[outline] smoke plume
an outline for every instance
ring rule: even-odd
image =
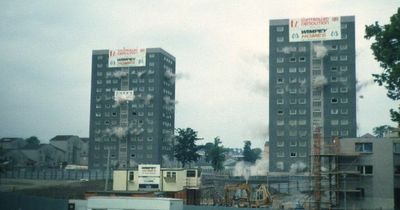
[[[305,172],[306,167],[307,167],[305,163],[301,161],[297,161],[296,163],[291,164],[289,173],[291,174],[295,174],[303,172]]]
[[[123,127],[117,126],[118,127],[106,128],[104,131],[105,134],[109,136],[114,136],[120,139],[126,136],[128,131],[128,128],[127,127]]]
[[[116,71],[113,73],[113,77],[117,78],[121,78],[127,76],[128,74],[128,72],[124,71]]]
[[[315,78],[313,81],[313,87],[315,88],[319,88],[325,86],[328,82],[326,78],[324,76],[320,75],[316,77]]]
[[[373,80],[368,80],[366,81],[362,81],[364,82],[357,81],[356,86],[356,92],[358,92],[362,90],[362,89],[371,85],[375,83],[374,82]]]
[[[262,159],[259,159],[253,164],[243,161],[237,162],[234,168],[233,175],[236,176],[240,176],[244,177],[244,178],[247,182],[250,176],[263,176],[267,175],[269,168],[269,158],[263,155]]]
[[[326,47],[324,45],[320,44],[315,44],[313,47],[315,54],[317,58],[322,58],[326,56],[328,51]]]

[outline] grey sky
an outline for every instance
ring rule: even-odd
[[[370,42],[363,39],[364,25],[377,21],[387,24],[391,15],[395,13],[399,5],[397,0],[365,1],[326,0],[318,1],[305,0],[291,1],[248,1],[244,0],[224,1],[55,1],[48,1],[1,1],[0,6],[0,67],[2,74],[0,78],[0,136],[17,136],[26,137],[34,135],[45,141],[58,134],[74,134],[88,137],[91,55],[91,50],[96,49],[131,47],[161,47],[175,56],[177,60],[177,72],[184,76],[177,81],[176,92],[178,103],[176,109],[176,127],[193,127],[206,142],[219,135],[224,145],[232,147],[242,147],[244,139],[251,139],[254,145],[261,146],[266,139],[268,120],[268,96],[267,92],[268,76],[268,19],[298,17],[356,15],[357,77],[360,82],[371,80],[371,74],[382,71],[371,55]],[[371,85],[364,88],[358,93],[365,97],[358,100],[358,111],[359,135],[369,132],[377,125],[390,124],[388,109],[397,107],[397,103],[387,99],[385,90],[377,85]]]

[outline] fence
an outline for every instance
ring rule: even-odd
[[[23,179],[46,180],[104,180],[108,173],[104,170],[73,170],[51,169],[35,169],[37,170],[29,169],[17,169],[0,173],[0,178],[17,179]],[[110,171],[108,177],[113,178]]]

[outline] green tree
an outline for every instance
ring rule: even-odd
[[[251,143],[250,141],[246,141],[244,142],[243,155],[243,160],[247,162],[254,163],[255,163],[256,160],[260,158],[261,150],[257,148],[255,149],[251,149]]]
[[[200,147],[196,145],[196,141],[200,139],[197,138],[197,132],[190,128],[183,129],[179,128],[177,131],[178,135],[175,136],[176,142],[176,144],[174,148],[174,155],[177,160],[182,163],[183,168],[186,164],[197,161],[198,160],[200,156],[197,152],[198,151]]]
[[[389,131],[394,128],[388,125],[381,125],[383,126],[378,126],[374,128],[373,129],[373,133],[375,136],[379,138],[383,138],[385,133],[389,132]]]
[[[35,136],[32,136],[26,139],[25,140],[26,143],[30,145],[38,145],[40,144],[40,140]]]
[[[208,143],[204,146],[206,159],[207,162],[211,162],[212,168],[213,166],[214,171],[218,171],[223,169],[223,162],[225,161],[225,157],[224,153],[226,152],[226,149],[221,145],[222,143],[219,137],[215,137],[214,139],[214,143]]]
[[[373,74],[374,80],[378,85],[383,86],[388,90],[387,95],[390,99],[395,100],[400,100],[400,26],[400,8],[398,8],[397,13],[390,17],[390,24],[380,26],[378,22],[365,27],[365,34],[364,38],[367,39],[375,38],[375,41],[371,44],[371,48],[373,52],[375,58],[383,69],[383,72],[379,74]],[[390,111],[392,121],[400,122],[400,113],[392,109]]]

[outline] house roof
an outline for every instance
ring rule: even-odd
[[[67,140],[72,137],[77,137],[74,135],[58,135],[54,137],[49,141],[63,141]]]
[[[363,138],[376,138],[376,137],[369,133],[367,133],[361,136]]]
[[[80,139],[85,143],[89,142],[89,138],[87,137],[81,137]]]
[[[34,144],[27,144],[20,149],[22,150],[34,150],[39,149],[40,145]]]
[[[49,147],[55,148],[55,149],[65,153],[66,151],[63,150],[51,144],[40,144],[40,148],[48,146]]]
[[[8,137],[3,137],[5,138],[1,138],[0,141],[1,142],[11,142],[17,140],[24,140],[22,138]]]

